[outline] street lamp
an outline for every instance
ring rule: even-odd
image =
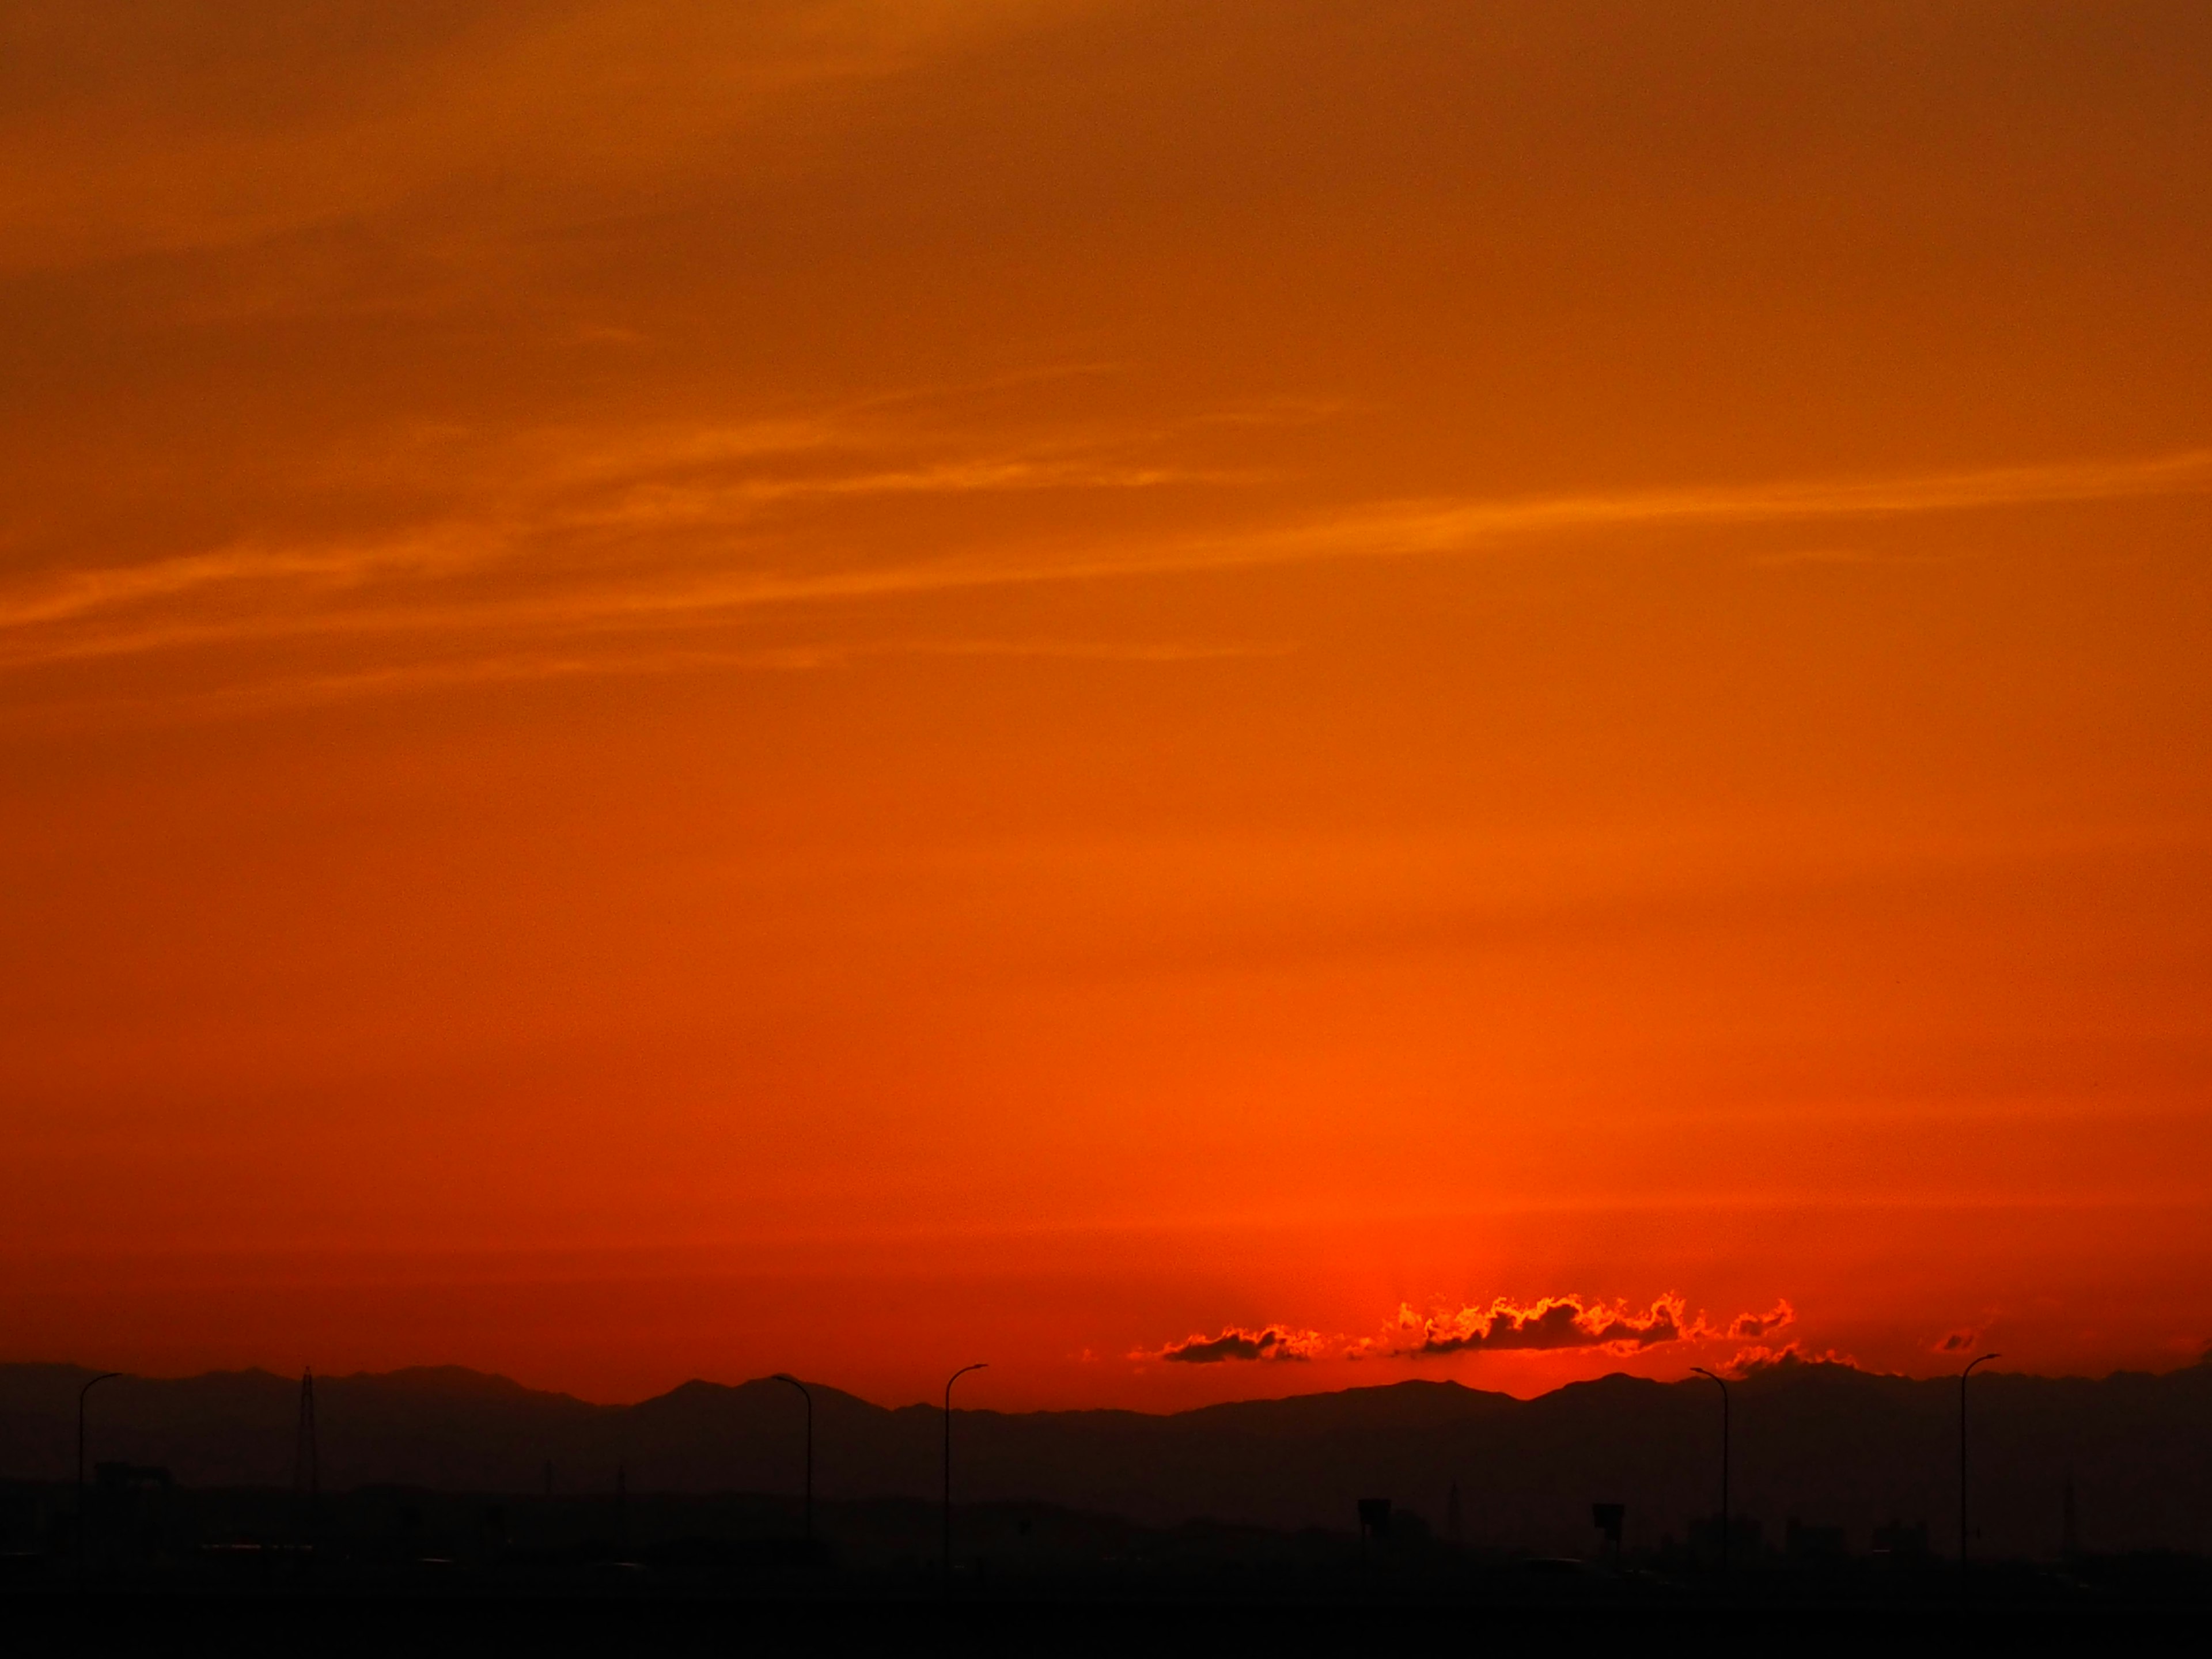
[[[1704,1367],[1691,1367],[1692,1372],[1715,1382],[1720,1389],[1723,1409],[1721,1471],[1720,1537],[1720,1568],[1724,1580],[1728,1572],[1731,1530],[1729,1508],[1729,1444],[1730,1436],[1729,1391],[1725,1382]]]
[[[812,1413],[811,1392],[795,1378],[787,1374],[777,1373],[773,1379],[790,1384],[799,1392],[805,1402],[805,1450],[804,1497],[804,1528],[805,1540],[811,1545],[813,1539],[812,1511],[813,1499]]]
[[[1967,1382],[1978,1366],[2002,1357],[1996,1352],[1979,1356],[1970,1362],[1960,1376],[1960,1560],[1962,1582],[1966,1571],[1970,1545],[1967,1495]]]
[[[961,1368],[948,1379],[945,1393],[943,1519],[943,1543],[945,1583],[949,1589],[951,1582],[952,1553],[951,1470],[951,1403],[952,1386],[962,1376],[971,1371],[987,1368],[987,1362],[978,1362]]]
[[[81,1575],[89,1575],[89,1529],[85,1487],[86,1425],[87,1398],[94,1387],[122,1375],[112,1372],[94,1376],[82,1386],[80,1391],[77,1419],[76,1468],[76,1504]]]

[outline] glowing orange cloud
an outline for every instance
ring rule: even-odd
[[[1664,1294],[1640,1312],[1616,1301],[1609,1304],[1569,1294],[1543,1297],[1524,1305],[1502,1296],[1486,1306],[1424,1316],[1405,1304],[1383,1336],[1352,1339],[1279,1324],[1255,1329],[1231,1325],[1211,1337],[1201,1332],[1159,1348],[1133,1350],[1129,1358],[1195,1364],[1270,1360],[1307,1361],[1324,1357],[1424,1358],[1486,1351],[1558,1352],[1589,1349],[1626,1357],[1658,1345],[1726,1340],[1747,1341],[1771,1335],[1795,1322],[1795,1310],[1786,1299],[1765,1313],[1741,1313],[1717,1326],[1702,1313],[1690,1319],[1681,1297]]]
[[[1832,1365],[1856,1370],[1864,1369],[1856,1358],[1832,1347],[1814,1352],[1793,1340],[1777,1348],[1758,1344],[1741,1350],[1723,1364],[1722,1369],[1732,1375],[1749,1375],[1763,1370],[1797,1366]]]

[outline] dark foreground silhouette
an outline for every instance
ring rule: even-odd
[[[2064,1563],[1978,1560],[1971,1570],[1912,1551],[1862,1555],[1740,1548],[1726,1570],[1684,1549],[1547,1558],[1455,1545],[1397,1510],[1362,1532],[1189,1523],[1164,1528],[1031,1503],[957,1506],[952,1569],[944,1568],[938,1507],[914,1498],[818,1504],[811,1543],[796,1505],[762,1495],[522,1496],[372,1486],[315,1498],[270,1488],[183,1488],[143,1483],[89,1494],[87,1532],[68,1524],[73,1487],[16,1483],[8,1495],[48,1516],[45,1548],[7,1555],[0,1589],[0,1636],[11,1653],[406,1654],[903,1651],[951,1646],[988,1653],[1340,1653],[1382,1644],[1394,1650],[1710,1644],[1716,1632],[1755,1629],[1814,1651],[2163,1638],[2212,1612],[2212,1563],[2177,1554],[2079,1555]]]
[[[1817,1651],[2148,1641],[2212,1611],[2212,1566],[2199,1551],[2212,1473],[2212,1370],[2087,1382],[1996,1376],[1975,1401],[1974,1562],[1955,1559],[1957,1385],[1792,1366],[1735,1383],[1734,1526],[1724,1564],[1712,1515],[1719,1437],[1711,1393],[1617,1377],[1528,1402],[1422,1382],[1178,1414],[956,1413],[960,1492],[945,1559],[941,1410],[888,1411],[817,1389],[817,1504],[803,1506],[804,1417],[787,1387],[692,1385],[636,1407],[603,1408],[462,1372],[318,1380],[313,1434],[304,1433],[297,1382],[252,1373],[165,1382],[118,1377],[88,1399],[88,1481],[75,1483],[75,1405],[87,1373],[21,1366],[0,1374],[8,1455],[23,1477],[0,1481],[0,1638],[18,1653],[480,1653],[490,1648],[559,1653],[963,1650],[1002,1653],[1305,1652],[1520,1645],[1702,1647],[1747,1630]],[[538,1478],[470,1486],[457,1470],[530,1470]]]
[[[2166,1647],[2200,1634],[2201,1613],[2174,1608],[2063,1609],[1996,1603],[1965,1607],[1735,1607],[1723,1604],[1418,1602],[1173,1602],[1060,1599],[886,1601],[335,1596],[259,1599],[158,1596],[30,1602],[0,1597],[12,1652],[39,1655],[211,1652],[243,1659],[310,1655],[731,1655],[836,1652],[1009,1655],[1306,1655],[1616,1651],[1717,1652],[1748,1640],[1813,1653],[2128,1651]]]
[[[40,1655],[147,1655],[150,1652],[221,1652],[240,1659],[300,1655],[781,1655],[785,1652],[960,1652],[985,1655],[1354,1655],[1358,1652],[1716,1652],[1753,1640],[1809,1652],[2106,1652],[2167,1646],[2201,1634],[2201,1612],[2186,1608],[2068,1608],[1990,1601],[1973,1607],[1743,1606],[1631,1601],[1481,1601],[1478,1599],[1373,1601],[1132,1601],[1128,1599],[708,1599],[705,1597],[163,1597],[0,1600],[10,1652]]]
[[[1358,1499],[1390,1498],[1402,1522],[1474,1548],[1566,1557],[1595,1550],[1590,1504],[1623,1504],[1621,1547],[1630,1557],[1692,1551],[1718,1504],[1719,1412],[1711,1386],[1614,1376],[1528,1401],[1425,1381],[1158,1415],[1115,1411],[954,1413],[957,1493],[965,1504],[1031,1502],[1166,1528],[1196,1521],[1283,1530],[1354,1530]],[[804,1403],[772,1378],[732,1387],[696,1382],[632,1407],[601,1407],[461,1370],[318,1379],[318,1482],[325,1495],[375,1486],[611,1503],[618,1484],[632,1494],[755,1493],[795,1506],[805,1478]],[[1974,1553],[2056,1561],[2067,1555],[2212,1551],[2212,1364],[2157,1376],[2123,1373],[2096,1381],[1982,1372],[1972,1383]],[[1874,1376],[1843,1366],[1788,1364],[1734,1382],[1732,1510],[1760,1528],[1742,1550],[1788,1553],[1794,1528],[1799,1553],[1957,1553],[1957,1381]],[[155,1472],[179,1490],[292,1487],[300,1460],[298,1380],[245,1371],[177,1380],[117,1377],[90,1396],[88,1461]],[[824,1504],[938,1497],[945,1414],[929,1405],[887,1409],[815,1383],[815,1489]],[[0,1366],[0,1478],[73,1483],[78,1390],[92,1373],[70,1366]],[[65,1492],[40,1522],[27,1486],[0,1493],[0,1551],[25,1552],[74,1497]]]

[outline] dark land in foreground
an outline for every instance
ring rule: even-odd
[[[965,1505],[1037,1504],[1158,1530],[1197,1522],[1284,1533],[1353,1531],[1359,1498],[1391,1498],[1401,1523],[1478,1550],[1565,1557],[1593,1551],[1592,1503],[1623,1504],[1622,1551],[1632,1558],[1686,1550],[1717,1508],[1722,1423],[1718,1392],[1702,1378],[1669,1384],[1618,1375],[1528,1400],[1424,1380],[1157,1415],[1122,1411],[954,1412],[956,1496]],[[793,1388],[769,1378],[730,1387],[696,1381],[634,1406],[600,1406],[467,1370],[444,1369],[315,1379],[314,1480],[327,1501],[372,1487],[417,1491],[425,1528],[448,1509],[441,1494],[506,1494],[511,1527],[525,1526],[525,1500],[561,1500],[549,1513],[610,1516],[619,1487],[632,1501],[759,1493],[757,1528],[793,1530],[805,1467],[805,1407]],[[2165,1373],[2057,1379],[1984,1370],[1971,1384],[1973,1513],[1978,1554],[2055,1562],[2067,1556],[2212,1552],[2212,1364]],[[1732,1382],[1732,1509],[1760,1527],[1738,1553],[1788,1553],[1793,1517],[1800,1552],[1863,1557],[1879,1547],[1957,1554],[1959,1387],[1955,1376],[1915,1380],[1830,1364],[1785,1364]],[[216,1488],[289,1492],[301,1478],[299,1379],[248,1370],[171,1380],[122,1376],[99,1385],[88,1401],[88,1462],[129,1485],[148,1470],[193,1502]],[[0,1552],[34,1551],[73,1504],[78,1392],[94,1373],[73,1366],[0,1365]],[[814,1492],[825,1507],[939,1498],[945,1418],[932,1405],[889,1408],[813,1383]],[[208,1521],[267,1534],[274,1518]]]
[[[1972,1384],[1973,1568],[1957,1561],[1959,1384],[1793,1363],[1733,1382],[1729,1560],[1720,1563],[1718,1391],[1617,1376],[1527,1401],[1427,1381],[1154,1416],[1125,1412],[955,1413],[952,1571],[944,1568],[941,1410],[883,1407],[814,1385],[815,1499],[808,1539],[804,1403],[787,1383],[691,1384],[633,1407],[601,1407],[459,1370],[316,1379],[313,1436],[302,1436],[300,1381],[254,1372],[100,1382],[87,1400],[87,1487],[76,1486],[76,1404],[91,1373],[66,1366],[0,1366],[0,1620],[24,1650],[102,1650],[221,1639],[230,1650],[432,1651],[525,1643],[544,1650],[703,1650],[750,1632],[756,1646],[883,1645],[934,1636],[1022,1650],[1360,1646],[1381,1619],[1401,1646],[1474,1631],[1690,1637],[1749,1612],[1789,1620],[1796,1638],[2083,1630],[2212,1608],[2212,1366],[2093,1380],[1982,1374]],[[1597,1505],[1620,1505],[1617,1542],[1599,1528]]]
[[[234,1659],[283,1655],[702,1655],[957,1652],[971,1655],[1238,1655],[1644,1651],[1713,1653],[1748,1642],[1811,1653],[2162,1650],[2201,1638],[2201,1611],[2169,1605],[2066,1607],[1987,1598],[1967,1604],[1867,1606],[1617,1600],[1340,1599],[1176,1601],[1055,1597],[904,1600],[391,1596],[0,1598],[9,1652],[45,1655],[218,1652]]]
[[[2212,1561],[2181,1552],[2078,1553],[2063,1560],[1980,1558],[1966,1567],[1905,1542],[1858,1554],[1800,1526],[1778,1549],[1745,1526],[1723,1565],[1703,1534],[1698,1547],[1614,1548],[1594,1527],[1581,1555],[1547,1555],[1467,1546],[1437,1535],[1417,1514],[1396,1510],[1362,1528],[1279,1529],[1200,1520],[1160,1527],[1029,1501],[955,1505],[949,1575],[941,1505],[914,1498],[817,1503],[812,1513],[778,1495],[725,1494],[549,1497],[372,1486],[312,1497],[270,1488],[184,1488],[143,1479],[88,1490],[86,1531],[78,1532],[72,1486],[8,1482],[0,1496],[15,1516],[47,1523],[0,1558],[0,1588],[20,1599],[153,1596],[442,1600],[729,1598],[757,1600],[1202,1601],[1693,1607],[1707,1603],[1953,1607],[1961,1601],[2083,1609],[2212,1601]]]
[[[286,1489],[141,1485],[91,1494],[88,1533],[54,1528],[46,1549],[0,1561],[0,1641],[11,1653],[96,1654],[204,1650],[240,1658],[276,1654],[690,1654],[935,1650],[1035,1654],[1322,1653],[1535,1645],[1555,1652],[1631,1642],[1674,1651],[1757,1630],[1809,1651],[2015,1647],[2032,1641],[2169,1640],[2212,1612],[2212,1562],[2177,1553],[2081,1553],[2061,1562],[1979,1559],[1969,1567],[1911,1550],[1859,1553],[1742,1547],[1726,1568],[1686,1548],[1546,1557],[1454,1544],[1404,1514],[1376,1533],[1191,1522],[1162,1528],[1030,1502],[957,1505],[952,1571],[944,1570],[941,1508],[917,1498],[817,1503],[811,1545],[799,1504],[762,1494],[520,1496],[374,1486],[307,1499]],[[68,1515],[73,1487],[13,1484],[7,1498]]]

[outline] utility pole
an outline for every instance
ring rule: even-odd
[[[112,1372],[94,1376],[80,1390],[77,1419],[76,1472],[77,1502],[76,1506],[81,1578],[88,1582],[90,1568],[89,1543],[90,1528],[85,1484],[86,1449],[86,1417],[87,1398],[95,1386],[122,1375]]]
[[[961,1368],[948,1379],[945,1393],[943,1518],[943,1541],[945,1582],[948,1594],[951,1585],[952,1556],[951,1463],[951,1394],[953,1383],[969,1372],[987,1368],[987,1362],[978,1362]]]
[[[1960,1375],[1960,1534],[1961,1583],[1965,1582],[1970,1551],[1967,1474],[1967,1382],[1976,1368],[2002,1357],[1996,1353],[1987,1353],[1972,1359]]]
[[[293,1480],[295,1523],[300,1544],[312,1546],[319,1505],[319,1455],[314,1389],[311,1366],[304,1370],[300,1389]]]

